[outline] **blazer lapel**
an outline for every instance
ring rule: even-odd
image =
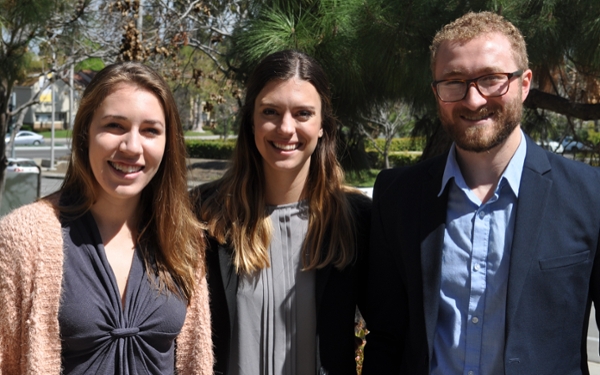
[[[330,264],[325,267],[321,269],[316,269],[315,295],[316,301],[316,316],[318,317],[320,313],[320,307],[321,307],[325,289],[331,270],[333,266]],[[324,246],[328,246],[327,242]]]
[[[218,244],[219,267],[220,268],[223,285],[227,302],[229,317],[230,332],[232,331],[234,322],[235,322],[237,308],[236,297],[238,281],[238,276],[233,265],[231,257],[232,257],[232,251],[228,248]]]
[[[527,137],[527,153],[521,179],[520,188],[517,206],[513,242],[511,247],[509,277],[507,295],[506,327],[510,327],[515,315],[526,279],[533,260],[538,251],[536,244],[543,224],[552,185],[552,180],[542,175],[551,168],[544,151],[536,145]]]
[[[423,290],[423,308],[429,353],[431,357],[439,307],[439,295],[441,283],[441,265],[447,207],[448,189],[446,188],[441,196],[437,196],[440,188],[446,159],[445,156],[430,168],[430,179],[425,183],[421,200],[423,206],[421,210],[420,227],[422,232],[419,234],[421,242],[421,267]]]

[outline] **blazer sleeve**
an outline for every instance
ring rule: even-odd
[[[389,204],[384,197],[384,193],[389,187],[393,180],[393,171],[383,171],[378,177],[375,184],[372,214],[369,258],[368,262],[367,307],[364,311],[364,315],[369,333],[366,338],[366,342],[363,366],[363,375],[378,374],[395,374],[400,373],[399,365],[403,356],[405,336],[408,319],[406,306],[407,298],[405,287],[392,252],[397,251],[400,244],[392,244],[388,242],[392,228],[389,222],[394,218],[388,216],[387,209]]]

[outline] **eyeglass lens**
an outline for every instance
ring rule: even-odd
[[[467,91],[470,86],[471,82],[473,82],[481,95],[488,97],[495,97],[504,95],[508,91],[509,83],[509,78],[507,75],[499,74],[491,74],[480,77],[476,80],[473,81],[452,80],[440,82],[437,85],[437,91],[441,100],[446,101],[458,101],[463,99],[466,95]]]

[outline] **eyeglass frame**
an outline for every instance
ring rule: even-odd
[[[505,95],[509,91],[510,87],[510,82],[513,77],[520,77],[524,74],[524,70],[520,69],[516,71],[511,73],[498,72],[500,73],[491,73],[487,74],[471,79],[464,80],[458,79],[449,79],[433,81],[431,84],[433,88],[438,99],[443,102],[448,103],[453,103],[461,101],[465,99],[468,93],[471,86],[474,85],[476,89],[481,96],[485,98],[496,97],[500,97]],[[480,90],[477,81],[480,79],[492,75],[504,75],[508,78],[508,82],[507,87],[505,92],[499,95],[492,96],[488,95],[484,95]],[[463,97],[457,100],[448,101],[441,98],[438,92],[437,85],[444,82],[449,82],[451,81],[464,82],[466,88]]]

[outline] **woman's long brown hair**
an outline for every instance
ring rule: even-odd
[[[166,142],[164,155],[157,173],[143,191],[139,206],[141,222],[137,241],[144,254],[144,259],[149,273],[155,271],[158,276],[160,288],[165,288],[189,300],[194,290],[194,279],[198,270],[204,272],[204,256],[205,244],[202,236],[203,228],[192,212],[187,187],[186,151],[183,132],[176,104],[167,83],[154,71],[149,67],[137,62],[127,62],[110,65],[96,75],[85,90],[74,122],[72,148],[68,169],[59,194],[70,197],[71,204],[67,206],[59,206],[61,213],[70,217],[77,217],[88,211],[97,200],[98,184],[92,172],[89,157],[89,129],[95,111],[117,85],[125,83],[153,93],[160,101],[164,111],[166,123]],[[150,268],[151,260],[155,261],[155,266]]]
[[[343,185],[344,175],[336,157],[336,140],[337,124],[332,112],[329,85],[324,71],[314,59],[299,51],[287,50],[269,55],[258,64],[248,81],[245,101],[241,111],[241,123],[231,167],[220,180],[200,187],[197,191],[200,196],[196,198],[196,211],[200,218],[207,223],[209,235],[221,243],[231,245],[234,252],[233,261],[237,271],[249,273],[270,266],[268,250],[271,239],[271,224],[266,212],[264,171],[262,158],[256,146],[252,130],[255,100],[267,83],[273,80],[285,81],[295,77],[310,82],[320,95],[322,104],[322,123],[323,133],[311,158],[309,174],[302,193],[304,199],[308,201],[309,211],[308,230],[303,246],[303,254],[309,255],[303,259],[305,269],[317,269],[332,264],[341,269],[353,261],[355,256],[354,223],[347,194],[351,189]]]

